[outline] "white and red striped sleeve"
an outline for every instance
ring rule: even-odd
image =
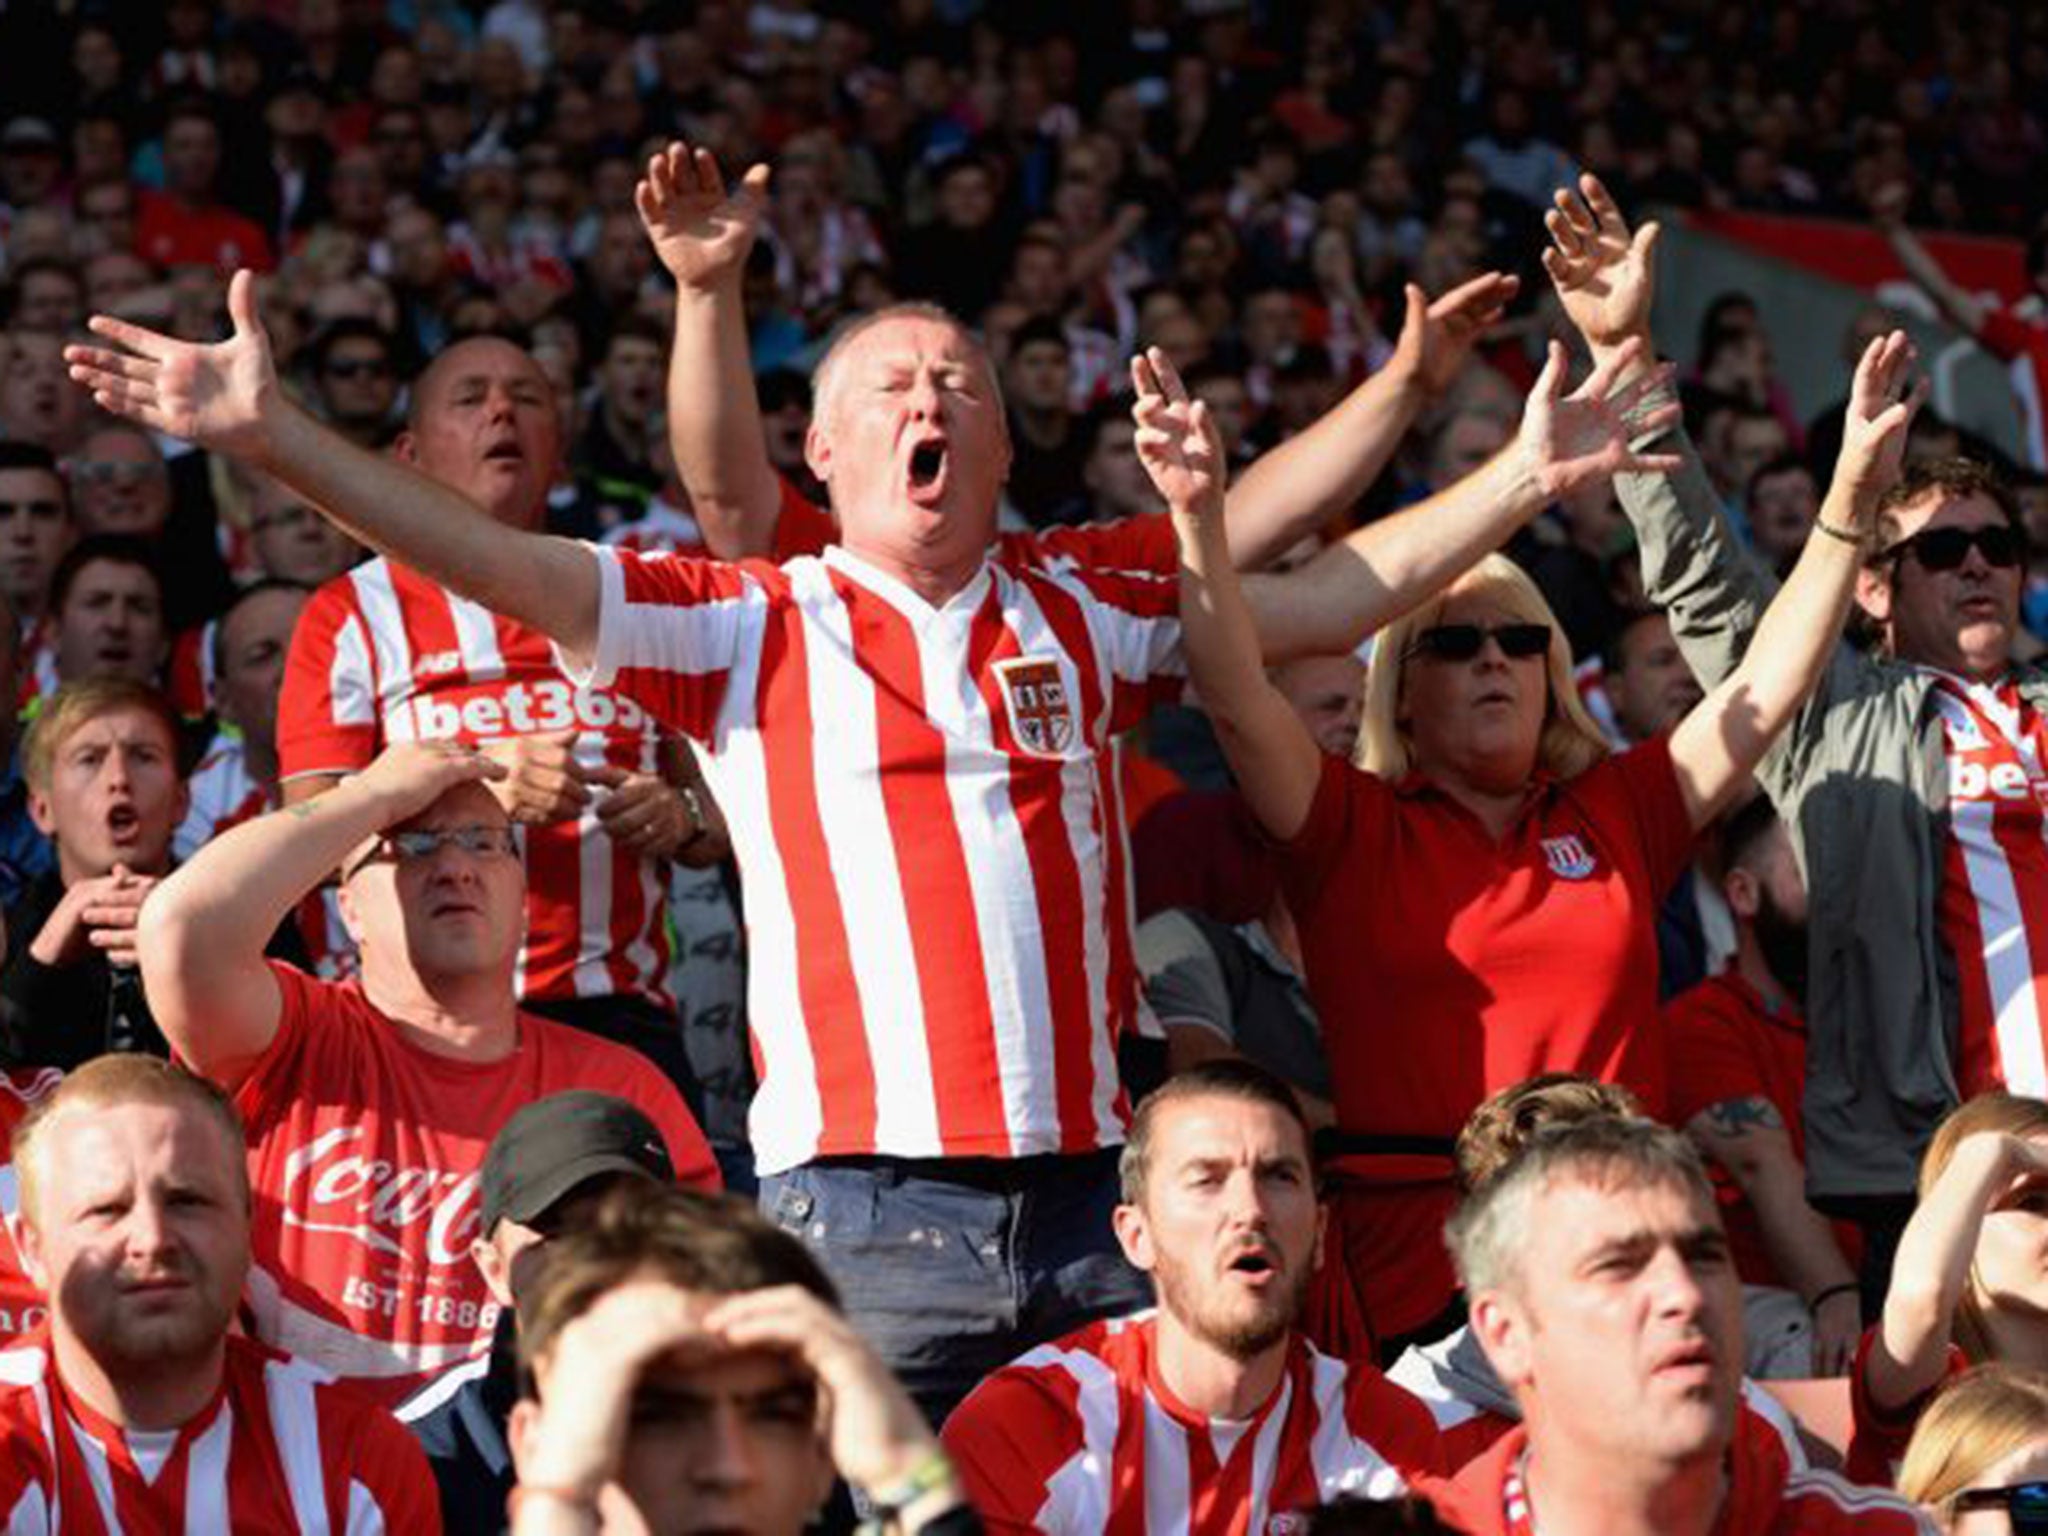
[[[1156,704],[1172,702],[1186,685],[1187,671],[1180,638],[1178,578],[1137,572],[1074,568],[1066,571],[1023,572],[1023,579],[1032,586],[1069,653],[1078,657],[1092,651],[1098,659],[1108,710],[1104,731],[1112,735],[1137,727]],[[1072,632],[1049,588],[1065,594],[1086,621],[1086,634]]]
[[[561,658],[564,671],[581,686],[609,687],[639,703],[670,728],[703,742],[713,735],[734,668],[761,650],[769,596],[762,579],[776,577],[773,566],[746,566],[673,555],[648,555],[590,544],[600,572],[599,635],[595,654],[583,676]]]
[[[438,1536],[443,1527],[436,1483],[420,1442],[396,1418],[342,1383],[328,1382],[317,1388],[319,1421],[318,1432],[330,1508],[339,1516],[332,1528],[354,1536],[410,1536],[414,1532]]]
[[[1143,1441],[1128,1443],[1117,1433],[1120,1417],[1117,1385],[1112,1367],[1087,1351],[1046,1346],[1033,1351],[985,1379],[948,1419],[941,1438],[985,1527],[992,1533],[1110,1531],[1112,1524],[1111,1489],[1131,1475],[1143,1478]]]
[[[365,767],[376,755],[381,737],[372,644],[348,574],[321,586],[303,609],[294,630],[278,704],[277,730],[280,778],[285,779],[312,773],[345,773]]]

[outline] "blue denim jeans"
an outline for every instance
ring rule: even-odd
[[[1103,1316],[1125,1313],[1152,1304],[1151,1283],[1124,1260],[1110,1224],[1118,1196],[1115,1149],[1086,1154],[999,1159],[918,1160],[883,1158],[828,1158],[761,1179],[762,1211],[813,1249],[839,1288],[847,1313],[898,1375],[935,1426],[986,1375],[1028,1349]]]

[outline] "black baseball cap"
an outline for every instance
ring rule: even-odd
[[[641,1175],[664,1183],[675,1180],[671,1158],[658,1128],[640,1109],[622,1098],[587,1090],[570,1090],[545,1097],[523,1107],[504,1124],[489,1146],[481,1172],[481,1231],[487,1238],[502,1218],[530,1224],[578,1186],[593,1177],[614,1173]]]

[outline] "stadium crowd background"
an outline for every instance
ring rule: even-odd
[[[2048,278],[2041,186],[2048,155],[2048,6],[1584,5],[1138,0],[1088,7],[907,0],[895,4],[172,0],[164,7],[11,5],[0,11],[0,60],[13,61],[0,117],[0,586],[19,631],[0,640],[25,726],[66,686],[113,675],[159,688],[180,721],[178,777],[190,780],[176,858],[276,802],[284,645],[302,598],[363,554],[280,485],[187,443],[114,424],[67,376],[60,349],[101,313],[195,342],[225,334],[229,275],[251,267],[280,375],[306,408],[357,444],[384,451],[408,427],[408,390],[430,360],[464,337],[513,336],[546,374],[565,449],[547,496],[549,530],[635,549],[703,548],[669,445],[663,392],[676,297],[633,200],[648,157],[679,139],[712,152],[729,177],[769,165],[766,216],[745,272],[746,333],[770,460],[793,494],[824,503],[804,454],[813,367],[843,323],[898,300],[933,299],[984,337],[1006,393],[1014,458],[1001,506],[1005,529],[1040,531],[1165,510],[1134,449],[1127,359],[1156,346],[1213,414],[1233,469],[1299,435],[1393,358],[1409,283],[1438,297],[1497,269],[1521,285],[1462,366],[1423,400],[1387,471],[1322,530],[1331,538],[1451,487],[1508,444],[1552,337],[1579,346],[1540,263],[1554,191],[1595,173],[1632,219],[1746,212],[1999,240],[2036,293],[2013,309],[2038,332]],[[1834,468],[1842,411],[1796,406],[1756,302],[1713,284],[1698,331],[1655,338],[1679,369],[1685,423],[1738,537],[1782,573],[1802,547]],[[1700,696],[1644,594],[1632,530],[1604,484],[1545,511],[1510,545],[1565,629],[1591,714],[1618,744],[1655,737]],[[1230,770],[1198,708],[1166,706],[1134,738],[1124,777],[1139,918],[1190,908],[1221,927],[1270,914],[1270,852],[1224,802]],[[668,875],[669,974],[617,988],[672,1003],[684,1057],[647,1049],[686,1092],[731,1188],[751,1187],[741,886],[715,835]],[[125,955],[81,994],[25,950],[62,898],[54,857],[16,766],[0,801],[0,883],[11,942],[0,1036],[19,1081],[110,1048],[163,1048]],[[2048,642],[2048,482],[2025,448],[2009,453],[1921,409],[1909,457],[1965,452],[1993,463],[2021,497],[2030,546],[2023,659]],[[1708,857],[1660,921],[1661,996],[1679,995],[1720,968],[1736,939]],[[1326,749],[1349,753],[1364,666],[1334,657],[1284,680]],[[333,903],[312,899],[275,950],[328,977],[354,967]],[[1327,1120],[1328,1066],[1268,1013],[1261,1048]],[[1139,939],[1162,1009],[1200,932],[1180,918]],[[1873,302],[1842,344],[1850,362],[1892,319]],[[1170,1038],[1164,1061],[1128,1053],[1133,1082],[1193,1059]],[[106,1025],[97,1044],[71,1037],[79,1011]]]

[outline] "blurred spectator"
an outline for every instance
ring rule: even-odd
[[[662,479],[652,465],[653,437],[660,419],[668,340],[658,327],[626,310],[615,315],[596,355],[594,395],[584,433],[574,447],[573,464],[592,485],[601,504],[614,510],[601,523],[628,520],[642,510]]]
[[[1003,392],[1008,410],[1012,463],[1005,485],[1005,499],[1029,527],[1041,528],[1086,520],[1090,513],[1084,490],[1085,462],[1089,449],[1085,427],[1068,408],[1072,348],[1057,320],[1040,315],[1026,321],[1011,337],[1009,355],[1003,370]]]
[[[264,576],[314,590],[348,570],[365,556],[363,548],[286,486],[265,476],[258,476],[250,504],[249,531],[256,562]]]
[[[1664,1012],[1674,1061],[1684,1064],[1674,1076],[1670,1114],[1710,1159],[1734,1261],[1743,1285],[1747,1371],[1763,1379],[1845,1375],[1863,1328],[1862,1302],[1852,1263],[1862,1248],[1853,1228],[1834,1229],[1806,1202],[1802,1100],[1808,1071],[1804,1019],[1808,944],[1807,895],[1786,830],[1767,797],[1759,796],[1728,816],[1720,838],[1725,895],[1736,926],[1737,946],[1729,968],[1669,1002]]]
[[[1768,460],[1751,474],[1743,501],[1751,546],[1772,571],[1782,578],[1796,558],[1819,511],[1820,497],[1815,478],[1802,459],[1787,454]]]
[[[23,764],[31,815],[56,850],[56,868],[35,881],[5,914],[12,945],[0,978],[6,1013],[0,1031],[9,1063],[70,1069],[105,1051],[137,1051],[168,1055],[136,970],[135,926],[142,901],[170,868],[172,835],[188,806],[187,788],[179,763],[180,728],[174,713],[155,690],[124,677],[102,677],[68,686],[44,703],[23,744]]]
[[[276,732],[278,701],[292,629],[310,594],[309,588],[268,578],[238,592],[228,609],[211,624],[211,700],[220,728],[192,773],[189,810],[176,831],[173,850],[180,861],[187,859],[220,831],[276,807],[279,802]]]
[[[48,205],[57,194],[63,170],[62,145],[54,128],[43,118],[16,115],[0,131],[0,236],[4,236],[11,224],[29,210]]]
[[[315,401],[322,415],[344,436],[366,448],[383,448],[393,433],[399,388],[394,342],[382,326],[372,320],[346,318],[334,322],[314,338],[307,351]]]
[[[73,516],[83,537],[116,536],[154,545],[159,542],[170,517],[172,502],[171,480],[164,458],[150,432],[124,421],[112,421],[93,427],[63,466],[71,489]]]
[[[85,316],[85,290],[81,279],[73,265],[55,258],[35,258],[12,265],[9,275],[13,303],[6,323],[13,328],[66,334],[82,326]]]
[[[136,219],[137,252],[163,270],[193,264],[214,269],[224,276],[241,266],[268,272],[274,262],[270,239],[256,223],[218,201],[222,143],[217,110],[203,98],[185,97],[175,101],[166,114],[163,133],[164,191],[141,193]]]
[[[439,1532],[432,1484],[418,1447],[390,1417],[320,1376],[304,1377],[241,1334],[235,1316],[249,1272],[252,1204],[241,1123],[224,1094],[176,1067],[112,1056],[86,1065],[32,1107],[15,1132],[22,1254],[50,1303],[46,1327],[20,1343],[0,1404],[0,1496],[11,1510],[51,1511],[46,1529],[185,1529],[217,1521],[217,1527],[278,1530],[301,1526]]]
[[[61,457],[73,450],[87,423],[88,398],[68,381],[62,356],[63,337],[51,332],[16,330],[5,334],[6,346],[0,350],[0,431],[13,440],[31,443]]]
[[[53,456],[40,445],[0,439],[0,595],[6,599],[21,645],[42,628],[58,561],[75,536],[68,487]],[[16,697],[12,689],[0,698],[0,706]]]
[[[39,656],[36,674],[26,681],[40,692],[47,680],[64,685],[92,678],[117,677],[152,685],[157,682],[169,652],[169,636],[164,622],[162,578],[150,546],[132,536],[109,534],[83,537],[66,551],[52,575],[47,641],[51,678],[45,679]]]

